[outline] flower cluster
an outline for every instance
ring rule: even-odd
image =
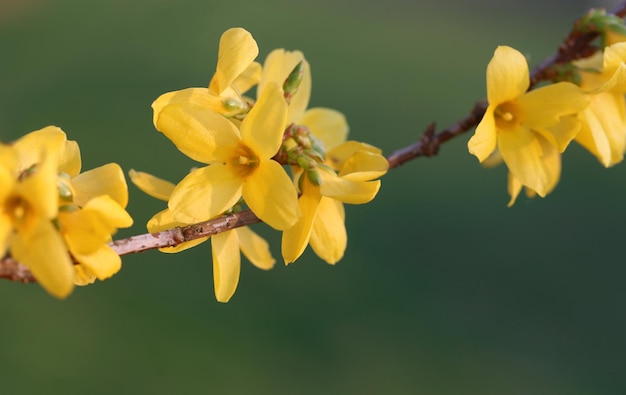
[[[603,50],[590,57],[568,64],[569,81],[559,81],[529,91],[530,83],[528,65],[523,55],[512,47],[502,46],[497,48],[487,68],[487,87],[488,107],[484,116],[468,144],[469,151],[483,163],[492,163],[494,158],[504,161],[509,170],[508,189],[510,196],[509,206],[514,204],[523,186],[530,197],[537,195],[544,197],[554,189],[559,180],[561,171],[561,156],[571,141],[575,141],[595,156],[603,166],[610,167],[622,161],[626,147],[626,105],[623,97],[626,92],[626,42],[617,42],[613,38]]]
[[[121,258],[107,245],[116,229],[131,226],[133,221],[125,210],[128,199],[127,187],[122,170],[117,164],[112,163],[81,173],[81,159],[78,144],[74,141],[68,141],[64,132],[56,127],[50,126],[28,134],[11,144],[0,144],[0,257],[9,254],[29,269],[43,288],[56,297],[63,298],[70,294],[75,284],[82,285],[92,283],[97,279],[103,280],[115,274],[121,268]]]
[[[283,231],[282,246],[283,260],[288,264],[298,259],[309,243],[318,256],[332,265],[343,256],[347,241],[343,203],[362,204],[373,200],[381,186],[378,178],[386,173],[388,165],[380,150],[367,144],[347,140],[348,126],[344,116],[337,111],[325,108],[308,108],[311,91],[311,75],[309,65],[301,52],[278,49],[271,52],[262,65],[254,61],[260,51],[250,33],[241,28],[232,28],[223,33],[220,41],[216,71],[207,88],[189,88],[163,94],[152,104],[154,126],[172,141],[179,150],[190,158],[205,165],[194,169],[175,185],[146,173],[130,171],[131,180],[141,189],[150,195],[168,202],[167,208],[154,216],[147,225],[149,232],[200,222],[247,207],[260,219],[276,230]],[[240,249],[255,266],[269,270],[274,264],[267,242],[248,228],[238,228],[211,237],[215,293],[218,301],[227,302],[235,292],[240,272]],[[206,238],[160,249],[164,252],[177,252],[204,242]],[[256,85],[256,100],[243,95]]]

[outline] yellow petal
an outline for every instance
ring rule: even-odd
[[[173,183],[154,176],[148,173],[136,171],[132,169],[128,171],[132,182],[142,191],[147,194],[160,200],[167,201],[175,187]]]
[[[341,113],[335,110],[324,108],[311,108],[304,113],[295,123],[303,125],[308,127],[315,137],[321,141],[326,152],[331,150],[346,141],[349,129],[345,116]]]
[[[282,252],[283,258],[286,264],[292,263],[300,257],[304,251],[309,241],[314,220],[315,220],[318,207],[322,197],[318,187],[311,185],[306,178],[302,184],[303,192],[298,201],[301,216],[294,226],[285,230],[282,237]]]
[[[571,83],[565,82],[561,82],[532,90],[515,101],[519,112],[517,115],[523,125],[532,129],[551,127],[557,124],[562,116],[579,113],[589,105],[589,98],[579,87]]]
[[[168,205],[175,219],[184,223],[190,224],[204,221],[219,215],[233,206],[241,198],[243,180],[235,176],[226,165],[216,164],[194,170],[179,183],[171,194]]]
[[[169,105],[176,104],[181,104],[192,105],[203,109],[212,111],[225,116],[231,116],[241,112],[241,109],[232,109],[225,106],[224,102],[230,95],[220,95],[206,88],[188,88],[166,93],[160,96],[152,103],[153,113],[153,123],[158,130],[158,119],[163,108]],[[241,100],[235,92],[229,91],[235,100]]]
[[[42,153],[45,152],[49,159],[53,161],[55,172],[57,169],[57,165],[60,157],[64,150],[66,141],[66,134],[59,128],[55,126],[48,126],[39,130],[28,133],[15,142],[14,141],[13,147],[16,151],[18,155],[19,161],[18,167],[20,171],[30,168],[31,166],[40,162]]]
[[[32,175],[25,178],[22,182],[18,182],[15,187],[15,193],[28,203],[33,210],[34,215],[40,216],[47,219],[52,219],[56,216],[58,209],[58,199],[56,164],[53,157],[47,155],[38,161],[37,171]]]
[[[343,204],[337,200],[323,197],[320,202],[316,218],[313,224],[310,240],[310,244],[317,255],[329,264],[334,264],[342,258],[347,245],[347,234],[344,221],[345,217]]]
[[[300,214],[298,207],[296,190],[283,167],[273,160],[263,160],[259,165],[252,175],[248,177],[243,187],[243,196],[245,201],[253,212],[263,221],[272,227],[278,230],[283,230],[289,228],[297,221]]]
[[[147,226],[148,231],[152,233],[158,232],[176,227],[189,225],[189,223],[183,223],[178,220],[177,222],[169,209],[165,209],[155,215],[148,221]],[[205,237],[182,243],[176,246],[170,247],[159,248],[159,251],[166,253],[177,253],[196,246],[206,241],[210,237]]]
[[[70,294],[73,288],[74,272],[73,265],[60,235],[50,221],[42,220],[37,225],[31,237],[27,238],[16,235],[11,239],[11,255],[19,262],[28,267],[41,286],[48,292],[58,298],[65,298]]]
[[[563,153],[572,140],[578,133],[580,130],[581,124],[577,115],[569,115],[561,118],[558,124],[546,129],[536,128],[535,131],[539,133],[549,142],[558,149],[559,153]]]
[[[328,172],[320,171],[320,175],[324,178],[320,188],[322,196],[331,197],[344,203],[355,204],[362,204],[370,202],[377,194],[381,185],[380,181],[357,181],[349,179],[345,177],[328,176]]]
[[[283,49],[276,49],[269,54],[264,63],[262,76],[257,89],[257,96],[259,97],[270,83],[275,83],[281,88],[289,75],[300,61],[304,61],[303,73],[303,77],[297,92],[292,98],[289,106],[288,123],[296,122],[302,115],[308,106],[311,90],[311,81],[310,66],[300,51],[286,51]]]
[[[474,134],[470,139],[468,143],[468,147],[470,154],[476,156],[481,163],[487,159],[492,154],[496,148],[497,135],[496,124],[494,114],[495,106],[490,105],[486,111],[481,121],[477,127]]]
[[[560,175],[560,156],[557,149],[550,144],[538,134],[521,127],[516,128],[500,133],[498,141],[498,147],[504,160],[514,177],[524,185],[536,191],[540,196],[544,197],[556,184]],[[553,156],[558,156],[558,165],[555,164]]]
[[[241,250],[248,260],[259,269],[268,270],[274,267],[275,261],[271,254],[267,241],[247,227],[241,227],[235,229],[238,235]]]
[[[387,172],[389,165],[387,159],[381,155],[363,151],[359,151],[352,156],[344,165],[338,175],[354,181],[368,181],[382,176]]]
[[[219,47],[218,60],[215,74],[210,84],[209,89],[219,93],[228,88],[237,77],[244,72],[258,55],[258,47],[256,42],[250,33],[244,29],[240,28],[230,28],[221,35]]]
[[[347,141],[327,151],[327,157],[326,161],[334,170],[339,171],[344,167],[345,162],[349,160],[356,152],[363,151],[379,155],[383,152],[378,148],[369,144],[355,141]]]
[[[522,186],[521,182],[514,177],[511,172],[508,172],[508,181],[507,186],[508,188],[508,192],[511,198],[507,205],[508,207],[512,207],[514,204],[521,191],[522,187]]]
[[[74,203],[80,206],[84,206],[87,202],[96,197],[103,195],[109,196],[119,204],[123,208],[127,206],[128,202],[128,190],[124,174],[120,166],[116,163],[111,163],[86,171],[80,174],[72,179],[72,186],[75,192]]]
[[[262,68],[260,63],[256,62],[252,62],[234,81],[233,84],[236,88],[239,93],[242,94],[246,92],[254,86],[258,84],[262,73]]]
[[[276,84],[269,84],[264,91],[255,105],[250,111],[244,120],[241,125],[241,137],[244,143],[256,153],[260,158],[271,158],[277,153],[282,143],[283,136],[286,126],[287,105],[280,90]]]
[[[83,286],[93,284],[97,278],[94,274],[85,267],[81,265],[74,265],[75,273],[74,284],[79,286]]]
[[[102,244],[99,248],[90,254],[83,255],[73,252],[74,258],[83,266],[100,280],[104,280],[116,274],[121,268],[121,258],[112,248],[105,244]]]
[[[225,162],[232,148],[238,144],[240,140],[238,131],[232,123],[218,113],[186,103],[167,105],[161,111],[157,123],[157,129],[165,134],[176,146],[180,151],[190,158],[203,163]]]
[[[496,106],[505,102],[513,100],[527,91],[530,83],[528,67],[526,59],[519,51],[507,46],[498,46],[494,53],[493,57],[489,63],[487,69],[487,95],[489,104]]]
[[[231,230],[215,235],[211,238],[213,263],[214,287],[216,298],[219,302],[228,302],[234,293],[238,284],[240,273],[240,257],[238,236],[236,230]]]

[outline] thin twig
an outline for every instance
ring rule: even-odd
[[[188,241],[210,236],[239,227],[261,222],[249,209],[240,212],[223,216],[204,222],[183,227],[178,227],[155,233],[148,233],[114,241],[109,244],[115,252],[121,256],[165,247],[175,246]],[[389,168],[393,169],[413,159],[424,156],[428,157],[437,155],[442,144],[474,128],[481,120],[487,108],[487,101],[477,101],[467,117],[436,134],[435,124],[430,124],[416,143],[398,150],[388,156]],[[535,67],[530,77],[532,87],[542,80],[549,79],[549,71],[553,66],[591,55],[593,40],[598,37],[598,33],[580,33],[573,29],[559,47],[557,52]],[[0,278],[26,283],[36,281],[28,269],[9,256],[0,259]],[[626,16],[626,1],[624,1],[611,12],[622,19]]]

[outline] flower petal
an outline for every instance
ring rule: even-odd
[[[184,223],[191,224],[207,220],[219,215],[233,206],[241,198],[243,180],[235,176],[226,165],[216,164],[196,169],[189,174],[179,183],[171,194],[168,206],[176,220]]]
[[[527,59],[519,51],[507,46],[498,46],[487,68],[487,95],[489,104],[496,106],[505,102],[513,100],[527,91],[530,83]]]
[[[305,178],[302,184],[303,191],[298,201],[301,216],[295,225],[283,232],[282,241],[282,252],[283,258],[286,264],[292,263],[300,257],[304,251],[309,241],[313,224],[316,217],[318,207],[322,198],[318,187],[311,185],[309,181]]]
[[[313,134],[316,137],[322,142],[326,152],[331,150],[346,140],[349,131],[349,127],[344,115],[338,111],[326,108],[311,108],[305,112],[295,123],[307,126]]]
[[[468,147],[470,154],[476,156],[481,163],[487,159],[492,154],[496,148],[497,134],[496,124],[494,114],[495,106],[490,105],[486,111],[481,121],[477,127],[474,134],[470,139],[468,143]]]
[[[241,227],[235,229],[238,235],[240,247],[241,250],[248,260],[259,269],[268,270],[274,267],[275,261],[271,254],[267,241],[247,227]]]
[[[260,63],[256,62],[252,62],[234,81],[233,84],[236,88],[236,89],[240,94],[244,94],[246,92],[254,86],[258,84],[262,73],[262,67]]]
[[[356,152],[363,151],[375,154],[380,154],[383,152],[378,148],[369,144],[350,140],[342,143],[339,145],[327,151],[327,157],[326,161],[334,170],[339,171],[343,168],[345,162],[349,160]]]
[[[158,118],[156,127],[170,139],[183,154],[199,162],[208,164],[216,162],[225,162],[232,149],[240,142],[239,133],[234,125],[223,116],[215,112],[186,103],[167,105],[161,111]]]
[[[536,191],[540,196],[544,197],[556,184],[560,175],[560,156],[555,148],[539,135],[522,127],[518,127],[499,134],[498,147],[503,158],[513,176],[524,185]],[[559,158],[558,165],[552,160],[547,160],[555,153]]]
[[[229,301],[236,289],[238,284],[240,273],[240,257],[238,236],[236,230],[230,230],[225,232],[214,235],[211,239],[213,263],[214,287],[216,298],[219,302],[225,303]]]
[[[241,137],[244,143],[256,153],[260,158],[271,158],[276,154],[282,143],[283,136],[286,126],[287,105],[280,90],[276,84],[269,84],[263,92],[255,105],[250,111],[244,120],[241,125]]]
[[[382,176],[387,172],[389,165],[387,160],[383,155],[362,151],[356,153],[347,161],[345,163],[338,175],[347,179],[358,181],[368,181]]]
[[[175,187],[175,184],[152,175],[148,173],[136,171],[132,168],[129,172],[130,179],[140,190],[149,195],[160,200],[167,201]]]
[[[45,220],[39,221],[33,234],[27,238],[19,234],[15,235],[10,241],[11,249],[11,255],[19,262],[27,266],[42,287],[49,293],[58,298],[65,298],[70,294],[73,288],[74,272],[73,265],[60,235],[49,220]]]
[[[242,28],[231,28],[224,32],[220,39],[217,67],[214,75],[209,86],[209,89],[219,94],[231,85],[236,78],[245,71],[258,55],[259,50],[256,42],[250,33]]]
[[[506,207],[512,207],[516,201],[516,200],[520,193],[523,186],[520,181],[515,178],[511,172],[508,172],[507,185],[508,192],[510,196],[510,199]]]
[[[174,104],[187,104],[210,110],[220,114],[230,115],[231,111],[224,106],[224,98],[206,88],[187,88],[180,90],[174,91],[163,94],[156,99],[152,104],[153,112],[153,124],[158,129],[157,125],[159,116],[161,112],[166,106]]]
[[[100,280],[104,280],[116,274],[121,268],[121,258],[112,248],[105,244],[102,244],[99,248],[90,254],[82,255],[73,252],[73,257],[81,264],[78,266],[83,266]]]
[[[120,166],[116,163],[110,163],[81,173],[72,179],[72,186],[75,192],[74,199],[74,203],[80,206],[86,205],[88,201],[96,197],[104,195],[109,196],[123,208],[127,207],[128,201],[128,190],[124,174]]]
[[[351,180],[346,177],[327,176],[328,172],[320,171],[320,175],[324,178],[320,188],[321,194],[327,197],[331,197],[344,203],[355,204],[362,204],[370,202],[377,194],[381,185],[380,181],[357,181]]]
[[[273,160],[263,160],[251,175],[247,179],[243,187],[243,196],[245,201],[253,212],[263,221],[272,227],[278,230],[283,230],[288,228],[295,224],[300,215],[298,207],[296,190],[287,174],[282,166]]]
[[[561,82],[533,90],[524,95],[516,100],[517,109],[520,112],[516,115],[520,118],[523,125],[532,129],[544,128],[553,126],[557,124],[562,116],[576,114],[585,109],[589,104],[589,97],[577,86],[568,82]]]
[[[48,126],[39,130],[28,133],[13,143],[13,147],[17,153],[19,162],[18,167],[19,171],[23,171],[40,162],[42,153],[45,152],[47,157],[52,157],[56,173],[59,158],[65,147],[66,135],[61,129],[55,126]]]
[[[169,229],[176,227],[190,225],[187,223],[183,223],[176,220],[169,209],[165,209],[154,215],[147,223],[147,228],[149,232],[154,233]],[[210,238],[208,237],[203,237],[201,238],[182,243],[176,246],[159,248],[159,251],[166,253],[177,253],[196,246],[204,242]]]
[[[310,240],[310,244],[317,255],[329,264],[334,264],[342,258],[347,245],[347,234],[345,226],[345,216],[343,204],[335,199],[323,197],[320,202],[317,213],[316,219],[313,224]]]
[[[581,124],[577,115],[569,115],[561,118],[560,119],[559,123],[549,128],[544,129],[540,127],[534,130],[539,133],[551,144],[558,149],[559,153],[563,153],[572,140],[578,133],[580,130]]]

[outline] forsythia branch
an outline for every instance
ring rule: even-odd
[[[250,210],[245,210],[239,212],[223,216],[204,222],[183,227],[178,227],[155,233],[147,233],[110,242],[109,246],[120,256],[155,249],[174,246],[203,237],[212,236],[225,231],[260,222],[262,221]],[[387,157],[390,169],[396,168],[410,160],[425,156],[430,157],[438,154],[439,149],[442,144],[476,127],[481,120],[487,108],[487,102],[483,100],[475,103],[469,114],[464,118],[447,128],[437,132],[434,123],[427,127],[417,142],[394,152]],[[596,31],[582,32],[574,27],[558,48],[556,53],[539,64],[530,75],[531,88],[541,81],[552,78],[551,71],[554,66],[589,56],[594,53],[596,49],[591,43],[600,35]],[[29,270],[11,257],[7,256],[0,260],[0,277],[11,281],[27,283],[36,281]],[[623,19],[626,15],[626,0],[611,12],[616,16]]]

